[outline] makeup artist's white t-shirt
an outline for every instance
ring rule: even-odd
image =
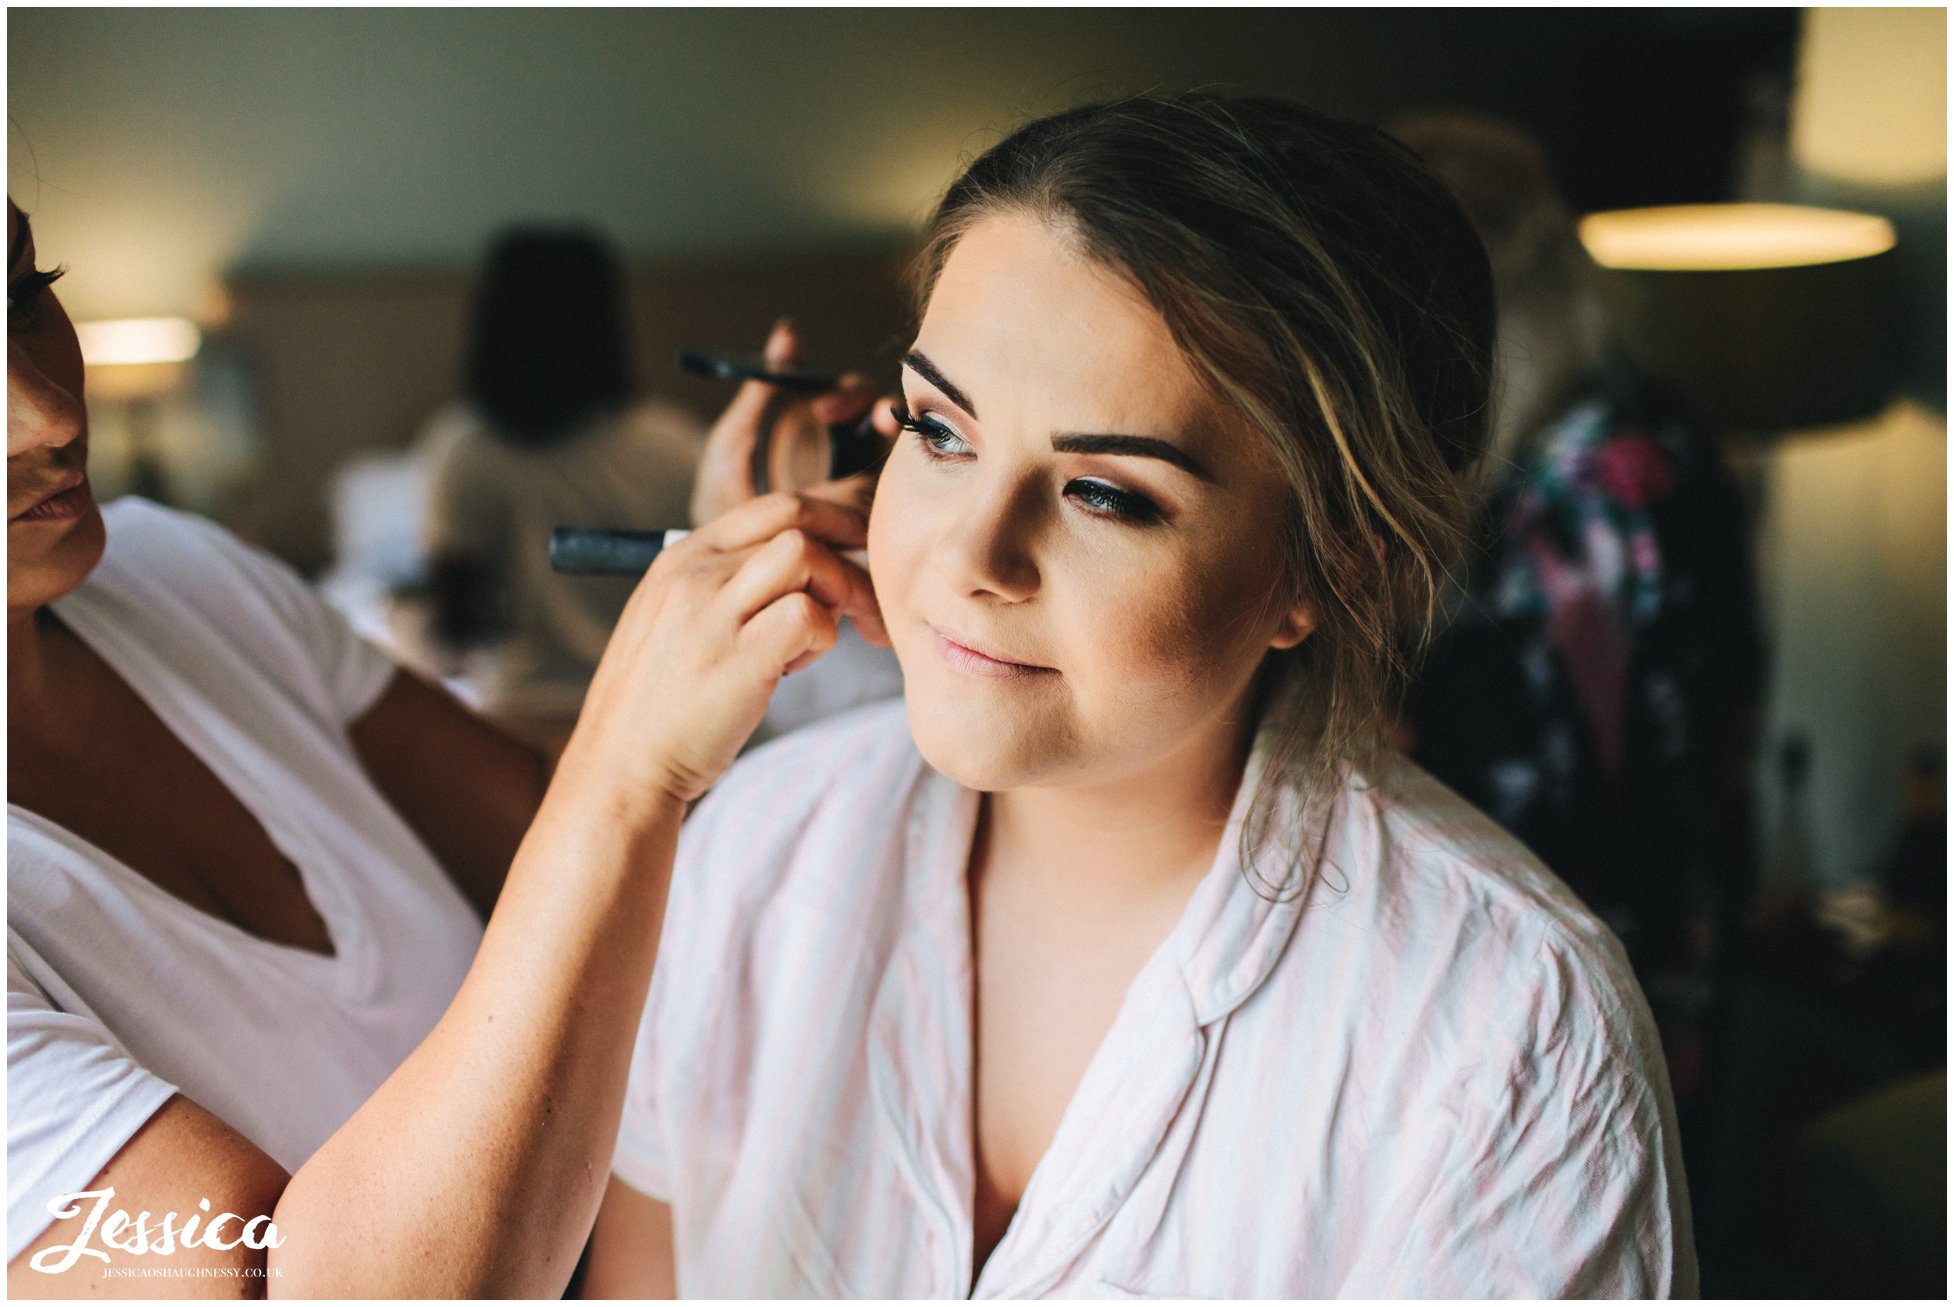
[[[1001,1240],[972,1286],[971,948],[965,874],[980,797],[933,771],[915,751],[901,703],[869,708],[781,739],[740,761],[687,823],[613,1168],[623,1181],[672,1205],[679,1291],[697,1297],[1638,1297],[1694,1294],[1697,1269],[1673,1105],[1654,1027],[1618,943],[1555,877],[1488,819],[1401,759],[1371,786],[1348,785],[1318,828],[1325,856],[1308,894],[1270,901],[1243,877],[1236,856],[1238,828],[1261,765],[1252,760],[1214,863],[1173,932],[1132,983]],[[1295,830],[1295,795],[1286,792],[1275,831]]]
[[[345,731],[373,703],[395,671],[387,657],[361,640],[288,569],[208,523],[143,501],[124,500],[106,509],[107,556],[79,589],[55,603],[54,612],[122,677],[246,807],[297,870],[336,947],[333,957],[265,941],[185,903],[62,827],[10,803],[8,811],[8,1260],[48,1225],[47,1200],[82,1189],[171,1094],[180,1091],[231,1125],[288,1170],[296,1168],[362,1103],[432,1027],[456,991],[480,941],[480,922],[430,854],[365,776]]]

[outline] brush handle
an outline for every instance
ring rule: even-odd
[[[551,569],[561,574],[642,576],[660,551],[688,534],[687,530],[641,531],[558,526],[552,532],[549,548]]]

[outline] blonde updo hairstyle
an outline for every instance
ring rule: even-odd
[[[1131,280],[1162,316],[1187,361],[1221,401],[1267,442],[1293,491],[1274,603],[1309,600],[1317,626],[1297,647],[1269,653],[1256,685],[1266,769],[1242,835],[1243,866],[1274,893],[1300,893],[1301,848],[1280,872],[1254,862],[1283,781],[1297,785],[1307,807],[1338,792],[1344,767],[1372,768],[1448,573],[1463,547],[1470,511],[1464,474],[1484,442],[1495,309],[1486,254],[1461,208],[1406,148],[1379,132],[1275,99],[1198,93],[1134,98],[1074,108],[1026,125],[978,158],[949,189],[932,217],[913,280],[919,315],[955,243],[975,222],[1000,211],[1030,213],[1065,233],[1087,254]]]

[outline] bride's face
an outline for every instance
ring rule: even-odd
[[[1292,646],[1309,633],[1310,611],[1280,589],[1282,528],[1289,492],[1269,449],[1203,387],[1175,346],[1165,323],[1140,292],[1040,219],[1008,211],[979,220],[947,258],[904,372],[903,393],[911,421],[880,477],[869,534],[870,571],[904,674],[911,731],[935,768],[978,790],[1107,783],[1237,739],[1253,674],[1270,648]]]

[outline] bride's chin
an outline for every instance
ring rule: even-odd
[[[77,589],[99,563],[106,545],[105,526],[99,510],[92,502],[80,516],[67,523],[30,523],[20,529],[21,540],[15,541],[13,529],[9,531],[8,598],[10,608],[39,608]]]
[[[917,750],[931,767],[968,789],[992,793],[1036,784],[1055,769],[1057,742],[1029,724],[999,720],[994,716],[972,712],[969,705],[957,706],[918,701],[916,694],[907,696],[908,721]]]

